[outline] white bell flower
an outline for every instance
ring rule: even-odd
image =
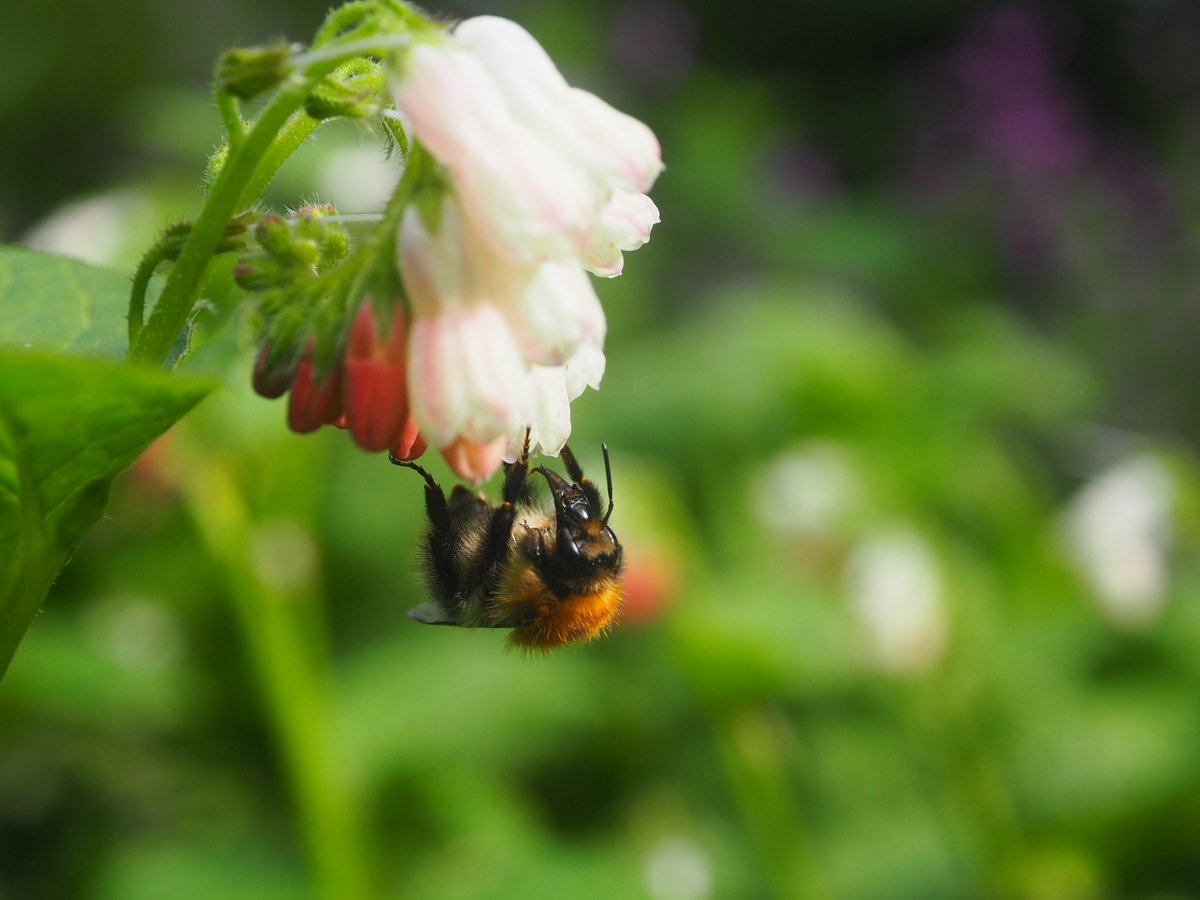
[[[393,82],[394,98],[416,137],[449,171],[453,186],[472,225],[497,253],[515,262],[534,263],[544,259],[574,255],[586,240],[603,203],[578,167],[513,117],[500,89],[480,62],[470,53],[449,42],[419,44],[411,48]]]
[[[442,205],[437,231],[430,233],[415,206],[407,210],[400,230],[398,254],[412,306],[408,368],[412,414],[426,439],[440,449],[460,437],[483,444],[522,429],[530,416],[532,400],[526,362],[515,337],[499,308],[488,300],[488,286],[505,281],[491,269],[480,272],[478,257],[472,257],[473,239],[449,196]]]
[[[606,329],[604,313],[591,282],[583,268],[573,260],[552,260],[542,264],[532,271],[522,287],[502,307],[528,361],[535,364],[550,366],[563,365],[586,340],[602,339]]]
[[[454,31],[455,44],[472,52],[488,71],[503,94],[513,115],[566,157],[586,171],[605,195],[616,189],[646,192],[663,169],[658,139],[644,123],[616,109],[592,93],[570,86],[537,40],[517,23],[496,16],[482,16],[464,20]]]
[[[623,251],[636,250],[648,241],[652,227],[660,221],[659,209],[647,195],[630,191],[616,191],[601,213],[589,236],[589,243],[583,254],[583,263],[590,272],[601,277],[617,277],[623,272]]]

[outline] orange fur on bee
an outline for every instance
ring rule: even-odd
[[[605,631],[615,620],[620,608],[623,592],[619,577],[613,576],[597,579],[594,590],[564,598],[555,597],[533,570],[526,567],[514,568],[505,573],[500,596],[504,598],[504,617],[516,624],[509,638],[509,645],[534,650],[550,650],[568,642],[591,640]]]

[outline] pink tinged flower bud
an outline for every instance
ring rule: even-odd
[[[314,432],[324,424],[335,423],[343,414],[341,391],[342,370],[340,365],[335,365],[319,379],[312,358],[311,343],[297,364],[290,390],[288,414],[288,425],[296,433]]]
[[[406,367],[407,363],[406,345],[407,331],[403,310],[396,308],[385,340],[380,337],[373,304],[369,300],[360,307],[348,336],[343,394],[347,424],[354,440],[365,450],[378,451],[392,448],[397,443],[409,420]]]
[[[461,196],[466,214],[482,237],[506,258],[527,262],[574,253],[583,243],[601,204],[582,172],[514,117],[488,72],[473,55],[448,43],[413,46],[393,83],[396,104],[410,122],[417,139],[449,169],[454,189]]]
[[[574,259],[545,262],[535,270],[522,291],[502,307],[527,361],[540,365],[560,365],[574,354],[585,340],[603,340],[606,328],[604,313],[591,282],[583,268]]]
[[[659,209],[647,195],[629,191],[617,191],[602,212],[589,238],[589,243],[583,255],[583,262],[587,270],[600,277],[615,277],[621,274],[623,267],[623,252],[636,250],[648,241],[652,227],[660,221]]]
[[[422,435],[416,422],[411,417],[406,424],[395,444],[390,448],[391,454],[398,459],[409,461],[419,458],[427,448],[427,443]]]
[[[441,449],[441,453],[454,473],[464,479],[477,483],[481,483],[497,471],[504,459],[505,438],[502,436],[485,443],[459,438]]]
[[[662,169],[660,145],[651,130],[640,121],[617,110],[590,93],[570,87],[544,49],[531,34],[515,22],[495,16],[480,16],[463,21],[454,31],[454,42],[469,51],[481,62],[498,87],[514,117],[576,165],[585,170],[601,193],[602,202],[614,187],[646,192]]]

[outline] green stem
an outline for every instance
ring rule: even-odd
[[[316,33],[310,46],[314,48],[322,46],[339,37],[353,32],[364,25],[377,11],[377,4],[368,0],[353,0],[330,11],[326,19]]]
[[[380,35],[321,48],[295,60],[304,71],[286,81],[247,134],[242,135],[240,125],[234,126],[229,118],[237,113],[236,103],[218,100],[219,109],[231,133],[228,156],[164,286],[147,324],[138,330],[128,354],[129,360],[162,365],[184,326],[207,277],[211,261],[226,224],[238,210],[253,202],[289,155],[304,141],[318,123],[299,111],[314,79],[324,76],[349,59],[364,55],[379,55],[410,43],[405,35]]]
[[[141,260],[134,276],[127,318],[127,324],[129,347],[133,347],[144,325],[144,308],[147,289],[156,268],[162,263],[176,255],[180,238],[180,228],[185,226],[176,226],[163,235]]]
[[[216,104],[227,134],[228,141],[231,151],[236,151],[245,135],[245,125],[241,117],[238,99],[231,94],[221,90],[216,90]]]
[[[336,751],[327,657],[313,626],[315,599],[308,585],[285,585],[257,570],[251,561],[254,544],[265,532],[254,520],[231,475],[212,460],[190,464],[180,483],[188,510],[228,582],[236,618],[249,652],[287,774],[306,850],[312,864],[319,895],[327,900],[366,900],[372,895],[359,806],[342,773],[346,771]]]
[[[731,792],[761,866],[761,871],[771,893],[778,897],[800,900],[825,900],[829,895],[820,875],[808,832],[798,812],[798,805],[785,768],[784,748],[772,727],[768,710],[746,709],[737,714],[718,711],[710,706],[708,711],[714,731],[714,739]]]
[[[263,155],[252,177],[243,190],[239,198],[238,208],[245,208],[257,200],[284,162],[307,138],[320,122],[306,115],[300,114],[290,119]]]
[[[212,258],[227,223],[239,208],[250,187],[269,178],[261,164],[268,156],[278,134],[302,103],[308,89],[307,82],[297,79],[287,83],[265,109],[239,148],[230,148],[230,154],[220,172],[204,207],[197,218],[149,319],[129,351],[129,359],[161,366],[184,326],[204,282]]]

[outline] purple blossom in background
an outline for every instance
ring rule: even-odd
[[[1056,54],[1047,23],[1041,15],[1027,8],[1011,7],[1001,10],[978,26],[951,57],[952,72],[965,100],[959,126],[1016,178],[1055,178],[1074,169],[1086,160],[1093,144],[1076,101],[1060,82],[1056,70]]]
[[[996,10],[970,28],[958,45],[933,60],[918,77],[917,114],[929,123],[917,136],[913,159],[913,178],[923,198],[937,207],[983,204],[998,227],[997,238],[1012,268],[1026,276],[1061,270],[1098,255],[1120,261],[1126,272],[1142,271],[1151,263],[1170,221],[1171,201],[1158,173],[1130,141],[1096,127],[1083,99],[1065,77],[1073,20],[1052,18],[1040,8],[1013,5]]]
[[[772,191],[781,195],[791,202],[801,206],[829,198],[838,188],[836,177],[828,162],[813,145],[797,140],[780,147],[767,157],[767,167]]]
[[[631,4],[622,12],[615,25],[612,38],[615,61],[630,77],[659,91],[677,86],[690,74],[695,65],[699,41],[699,28],[691,13],[681,4],[667,0],[654,0],[645,3]]]

